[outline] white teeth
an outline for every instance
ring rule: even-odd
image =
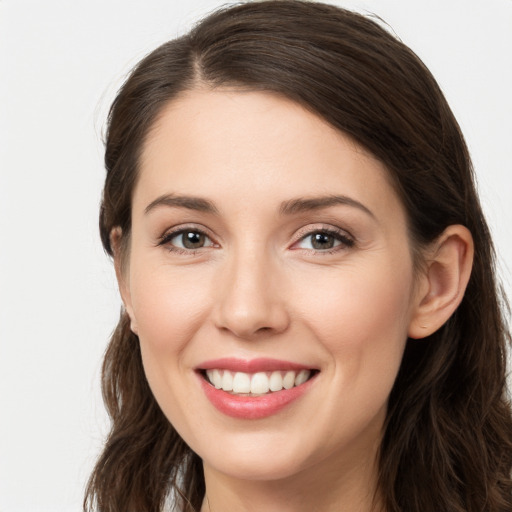
[[[242,372],[238,372],[234,374],[233,383],[233,393],[249,393],[251,390],[251,380],[250,375]]]
[[[291,371],[288,371],[285,375],[283,379],[283,387],[286,389],[290,389],[294,386],[295,380],[295,372]]]
[[[295,386],[298,386],[304,383],[309,379],[311,371],[307,370],[301,370],[297,375],[295,378]]]
[[[223,372],[222,381],[222,386],[221,386],[224,391],[232,391],[233,389],[233,374],[229,371],[225,371]]]
[[[264,394],[269,392],[269,380],[267,376],[264,372],[260,372],[253,375],[251,379],[251,393],[258,394]]]
[[[303,384],[311,377],[311,370],[289,371],[259,372],[252,374],[238,372],[234,373],[228,370],[210,369],[206,371],[208,379],[215,388],[236,394],[249,394],[260,395],[285,389],[287,390]]]
[[[221,389],[222,383],[221,385],[222,379],[222,375],[220,371],[220,370],[215,369],[213,374],[215,385],[215,386],[217,389]]]
[[[283,389],[283,380],[281,372],[277,371],[273,371],[270,377],[269,386],[270,391],[279,391]]]
[[[207,374],[208,378],[213,385],[218,389],[221,389],[222,385],[222,375],[218,369],[213,369],[215,370],[207,370]]]

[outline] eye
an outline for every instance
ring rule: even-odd
[[[296,248],[318,251],[327,251],[341,247],[351,247],[354,245],[354,241],[342,232],[333,231],[323,229],[325,230],[318,230],[310,233],[302,237],[296,245]]]
[[[159,245],[168,245],[170,250],[191,250],[191,251],[207,247],[212,247],[214,244],[212,240],[202,231],[195,229],[181,229],[181,230],[168,233],[163,236]]]

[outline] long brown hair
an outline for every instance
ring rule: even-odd
[[[160,46],[140,62],[122,87],[110,110],[105,157],[107,173],[100,215],[101,239],[108,254],[113,255],[109,237],[113,228],[121,226],[125,251],[131,223],[131,199],[137,178],[139,157],[146,135],[164,106],[181,92],[198,86],[220,87],[225,85],[276,92],[308,108],[360,143],[386,165],[407,211],[411,244],[416,249],[434,240],[450,224],[464,224],[474,236],[475,260],[469,284],[460,307],[443,327],[423,341],[409,340],[390,399],[379,463],[379,483],[386,510],[406,512],[509,512],[512,508],[512,415],[506,392],[506,351],[510,338],[503,315],[504,306],[495,279],[495,262],[492,241],[476,194],[470,157],[460,129],[434,78],[414,53],[373,20],[352,12],[321,3],[286,0],[248,2],[216,11],[197,25],[189,34]],[[153,512],[161,510],[170,495],[180,511],[199,511],[205,490],[200,457],[190,450],[158,407],[145,378],[137,336],[132,333],[124,311],[105,355],[102,379],[104,400],[112,420],[111,431],[89,482],[83,509],[105,512]]]

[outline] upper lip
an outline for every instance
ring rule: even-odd
[[[299,371],[304,369],[309,370],[315,369],[310,366],[294,362],[268,358],[245,359],[229,357],[205,361],[198,365],[197,370],[223,369],[235,372],[253,373],[270,371],[289,370]]]

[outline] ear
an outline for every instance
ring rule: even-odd
[[[409,327],[408,337],[419,339],[430,335],[440,328],[450,317],[462,301],[470,277],[473,260],[474,246],[471,233],[467,228],[461,225],[450,225],[427,250],[426,267],[417,284],[417,292],[414,309]]]
[[[114,256],[114,263],[118,286],[125,310],[130,318],[132,332],[138,335],[138,330],[132,307],[126,254],[123,254],[122,245],[122,230],[119,226],[112,229],[110,236],[110,242]]]

